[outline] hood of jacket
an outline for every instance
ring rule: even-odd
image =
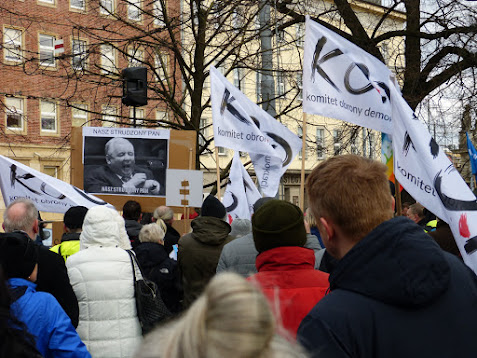
[[[198,241],[205,244],[210,245],[219,245],[223,243],[227,238],[231,230],[230,225],[226,222],[220,219],[213,217],[198,217],[191,222],[192,231],[191,236]]]
[[[125,219],[125,226],[128,236],[133,236],[138,237],[138,236],[143,225],[141,224],[137,221],[133,220]]]
[[[267,250],[259,254],[256,259],[256,267],[258,272],[267,271],[277,271],[300,270],[306,269],[310,270],[314,270],[315,260],[314,250],[308,248],[296,246],[287,246],[285,247],[279,247]]]
[[[335,289],[344,289],[364,295],[385,303],[397,306],[409,307],[422,306],[430,303],[442,295],[449,286],[450,278],[450,269],[443,252],[437,244],[423,231],[421,227],[404,217],[397,217],[381,224],[372,231],[351,249],[338,263],[329,278],[331,291]]]

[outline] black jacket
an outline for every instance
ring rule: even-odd
[[[397,217],[381,224],[357,244],[339,261],[329,277],[331,292],[322,299],[303,320],[298,331],[298,340],[316,357],[391,358],[416,357],[423,358],[476,357],[475,334],[477,330],[477,279],[474,273],[457,258],[441,250],[438,245],[423,232],[422,228],[403,217]]]
[[[132,248],[133,248],[137,247],[140,243],[139,238],[140,229],[141,230],[143,225],[141,224],[137,221],[133,220],[125,219],[125,225],[126,231],[130,240]]]
[[[149,280],[153,281],[157,284],[163,300],[167,307],[172,313],[178,313],[181,309],[181,304],[183,293],[181,282],[181,277],[177,262],[170,258],[163,245],[156,243],[147,242],[145,243],[140,243],[134,250],[143,273]]]
[[[180,238],[180,235],[178,231],[174,229],[171,225],[167,224],[166,223],[167,230],[164,239],[164,245],[165,249],[168,254],[173,250],[173,245],[177,245]]]
[[[77,299],[70,283],[64,259],[59,255],[49,250],[47,247],[43,246],[35,245],[38,256],[38,262],[37,291],[41,291],[50,293],[55,297],[71,320],[74,327],[78,327],[79,309]]]

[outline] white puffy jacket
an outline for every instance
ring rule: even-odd
[[[101,206],[90,208],[86,215],[81,236],[81,251],[69,257],[67,262],[68,274],[79,303],[80,316],[77,331],[93,357],[126,358],[132,357],[142,338],[141,329],[137,315],[134,291],[132,267],[129,255],[126,251],[130,246],[124,227],[124,222],[117,212]]]

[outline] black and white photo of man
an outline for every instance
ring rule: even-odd
[[[106,165],[99,166],[85,174],[84,187],[86,192],[94,193],[117,194],[148,195],[159,195],[161,188],[161,184],[155,179],[152,171],[145,167],[141,167],[136,165],[135,149],[132,143],[127,139],[119,137],[115,137],[107,141],[104,149]]]

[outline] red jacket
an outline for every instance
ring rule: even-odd
[[[326,293],[329,286],[328,279],[328,274],[314,269],[315,256],[313,250],[301,247],[278,247],[261,253],[257,256],[256,263],[258,273],[251,276],[247,279],[260,287],[267,298],[273,310],[278,323],[295,337],[299,326],[303,319],[315,305]]]

